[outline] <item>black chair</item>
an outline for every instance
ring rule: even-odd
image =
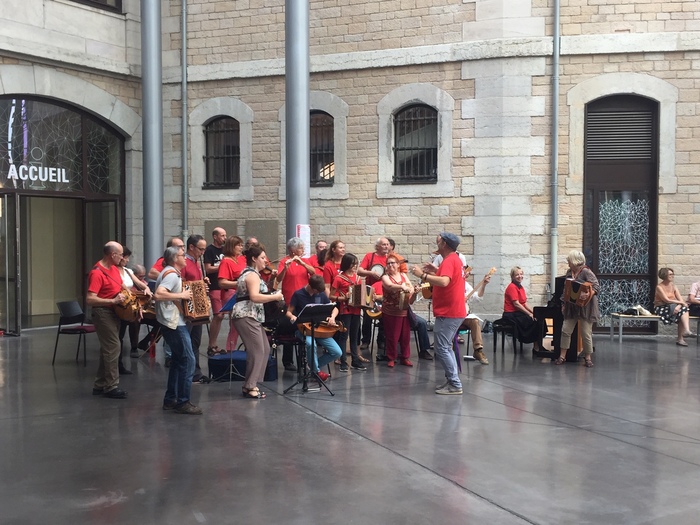
[[[505,336],[508,335],[512,336],[514,353],[517,353],[517,325],[513,322],[507,319],[502,318],[493,322],[493,350],[496,354],[498,334],[501,333],[501,347],[502,353],[504,352]],[[520,341],[520,352],[522,353],[523,349],[523,345]]]
[[[84,366],[86,366],[86,334],[95,333],[95,327],[91,324],[85,324],[85,315],[80,305],[77,301],[56,302],[60,316],[52,363],[52,367],[55,363],[58,342],[60,334],[75,335],[79,336],[76,354],[76,362],[78,362],[81,340],[83,344]]]

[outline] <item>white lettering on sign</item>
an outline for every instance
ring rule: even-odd
[[[7,180],[35,181],[61,183],[69,183],[66,172],[66,169],[53,167],[19,165],[19,169],[13,164],[11,164],[7,174]]]

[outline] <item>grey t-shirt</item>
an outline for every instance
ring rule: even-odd
[[[162,325],[174,330],[179,326],[187,325],[180,311],[174,301],[156,301],[156,313],[157,321]],[[182,279],[176,270],[171,266],[166,266],[159,275],[156,281],[156,291],[160,285],[172,293],[182,293]]]

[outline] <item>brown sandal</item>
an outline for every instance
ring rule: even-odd
[[[590,368],[594,366],[594,363],[593,363],[591,358],[589,357],[585,357],[584,362],[585,366],[588,368]]]
[[[554,362],[555,365],[561,365],[565,363],[566,359],[560,356]]]
[[[370,360],[366,358],[360,355],[359,354],[358,359],[359,361],[363,363],[368,363],[369,361]]]

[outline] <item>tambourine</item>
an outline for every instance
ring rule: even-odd
[[[381,277],[384,275],[385,271],[385,267],[380,264],[374,264],[370,269],[371,272],[380,276]]]

